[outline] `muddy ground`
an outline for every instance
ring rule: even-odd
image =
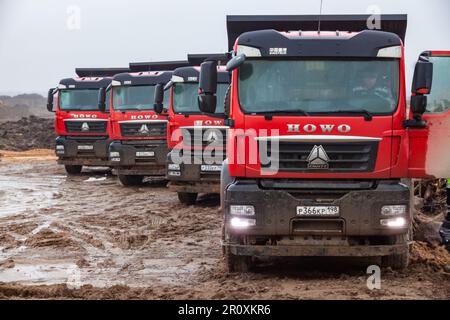
[[[381,289],[369,290],[366,285],[368,261],[325,259],[302,259],[278,261],[255,269],[251,274],[226,274],[220,247],[221,220],[217,196],[202,196],[197,206],[180,205],[175,194],[169,192],[161,182],[153,181],[140,188],[125,188],[106,170],[91,170],[78,177],[68,177],[61,166],[56,165],[51,151],[42,150],[25,153],[0,152],[3,156],[0,163],[0,298],[165,299],[364,299],[450,299],[450,273],[445,271],[445,265],[450,264],[450,254],[440,246],[429,247],[423,242],[414,243],[412,265],[402,273],[384,268],[381,273]]]

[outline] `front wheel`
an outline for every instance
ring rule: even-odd
[[[409,264],[409,250],[406,250],[404,253],[391,255],[382,257],[382,266],[385,267],[390,267],[395,270],[402,270],[407,268]]]
[[[249,256],[240,256],[232,254],[228,248],[224,248],[225,254],[225,261],[227,269],[229,273],[237,272],[244,273],[249,272],[252,266],[252,258]]]
[[[125,186],[137,186],[142,184],[144,176],[138,175],[118,175],[119,181]]]
[[[188,205],[194,205],[196,202],[198,194],[196,193],[178,192],[178,198],[181,203]]]
[[[78,175],[80,174],[82,170],[82,166],[80,165],[65,165],[65,169],[68,174],[71,175]]]

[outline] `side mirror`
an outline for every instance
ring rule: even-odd
[[[216,96],[217,86],[217,61],[206,61],[201,64],[200,76],[199,81],[199,90],[198,103],[200,111],[207,113],[215,113],[216,106],[217,100]]]
[[[99,111],[104,112],[105,112],[106,106],[106,89],[103,87],[99,89],[98,96],[98,107]]]
[[[427,96],[423,95],[413,95],[415,96],[411,96],[410,105],[411,111],[413,114],[414,119],[420,120],[422,115],[426,110],[427,102]]]
[[[48,90],[47,101],[47,110],[50,112],[54,112],[53,107],[53,101],[55,88],[52,88]]]
[[[433,73],[433,63],[426,60],[420,60],[416,63],[413,77],[412,88],[412,93],[417,94],[428,94],[431,92]]]
[[[164,100],[164,84],[157,84],[155,85],[154,96],[154,111],[159,114],[162,114],[164,110],[163,102]]]
[[[226,70],[230,72],[238,68],[245,62],[246,58],[245,54],[241,54],[232,58],[226,65]]]

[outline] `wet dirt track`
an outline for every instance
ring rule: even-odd
[[[450,261],[447,252],[441,248],[431,249],[420,243],[414,245],[412,265],[407,271],[398,272],[383,268],[381,276],[381,290],[369,290],[366,285],[367,277],[366,270],[367,264],[327,259],[284,261],[258,268],[251,274],[226,274],[220,248],[221,220],[217,196],[202,196],[197,206],[186,207],[178,203],[176,195],[167,191],[162,182],[151,182],[140,188],[125,188],[107,171],[91,170],[78,177],[67,177],[62,167],[57,165],[50,155],[44,151],[24,157],[13,154],[2,158],[0,165],[0,298],[106,298],[181,299],[185,298],[240,299],[256,298],[269,299],[356,299],[360,298],[387,299],[450,299],[450,275],[443,270],[443,265]]]

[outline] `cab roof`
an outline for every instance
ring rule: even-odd
[[[233,49],[236,39],[239,38],[239,43],[245,44],[243,40],[241,41],[243,34],[247,33],[245,40],[251,39],[251,35],[254,31],[263,30],[267,31],[266,36],[272,36],[276,38],[275,31],[297,31],[300,35],[302,31],[318,31],[319,15],[229,15],[227,18],[227,24],[228,44],[229,50]],[[368,15],[320,15],[320,30],[336,32],[336,30],[342,31],[359,32],[364,30],[368,30],[368,25],[372,20],[372,16]],[[407,20],[407,15],[401,14],[389,14],[385,15],[380,15],[380,27],[379,31],[383,31],[395,34],[399,40],[404,41],[406,32]],[[270,37],[268,37],[264,40],[271,41]],[[392,36],[385,35],[386,38],[392,38]],[[365,35],[370,35],[366,31]],[[265,43],[264,45],[269,45],[269,43]]]

